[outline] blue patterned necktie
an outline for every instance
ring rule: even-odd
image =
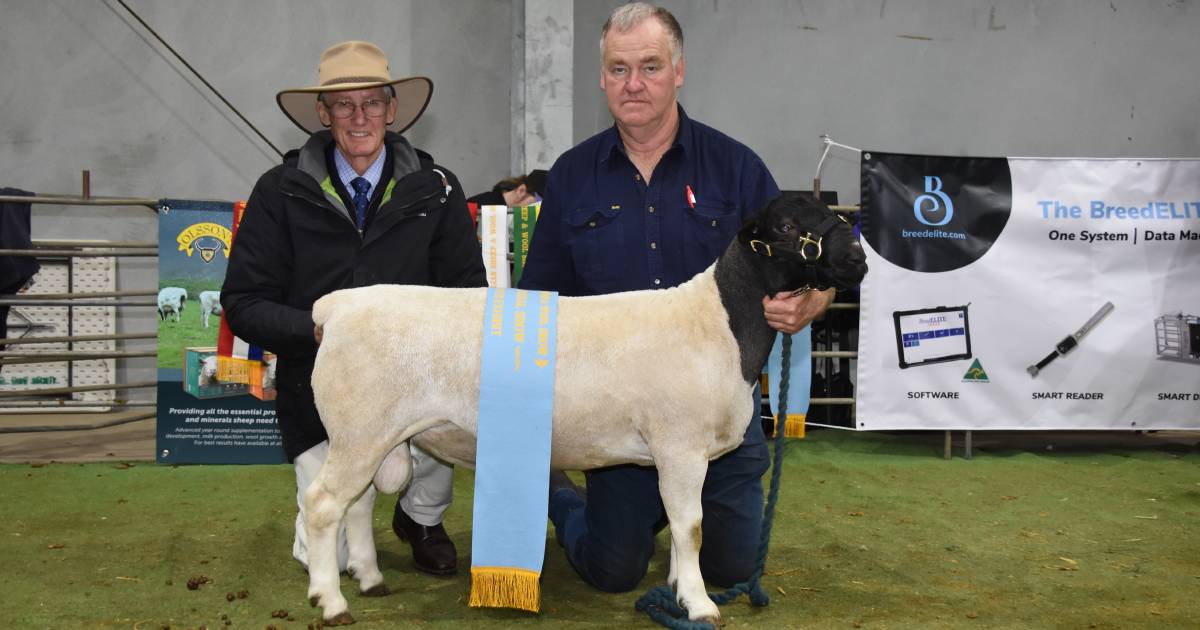
[[[353,200],[357,217],[357,226],[360,230],[364,228],[365,222],[365,216],[370,200],[367,193],[371,186],[367,179],[361,177],[356,177],[350,183],[355,192]]]

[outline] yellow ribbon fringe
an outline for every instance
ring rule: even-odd
[[[469,605],[473,607],[493,607],[514,608],[537,613],[540,609],[540,573],[524,569],[508,567],[471,567],[471,589]]]
[[[787,414],[786,420],[784,424],[784,436],[791,438],[805,438],[805,414]],[[774,428],[778,429],[778,416],[776,413]]]

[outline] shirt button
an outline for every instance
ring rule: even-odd
[[[635,181],[639,181],[640,183],[641,179],[640,174],[635,174],[634,179],[635,177]]]
[[[657,247],[656,242],[651,242],[650,244],[650,248],[653,250],[658,248]]]
[[[718,221],[717,220],[713,220],[711,224],[713,227],[717,227],[718,223]]]
[[[661,279],[655,279],[654,282],[655,285],[661,285]]]
[[[590,222],[589,223],[589,227],[595,227],[596,225],[597,224],[593,221],[592,221]]]
[[[648,208],[648,212],[650,213],[654,213],[655,211],[655,210],[654,206],[649,206]]]

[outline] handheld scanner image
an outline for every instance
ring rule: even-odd
[[[1110,300],[1104,304],[1085,324],[1074,333],[1066,337],[1055,346],[1055,350],[1036,364],[1026,368],[1031,377],[1036,377],[1046,366],[1059,356],[1064,356],[1076,347],[1082,339],[1115,308]]]

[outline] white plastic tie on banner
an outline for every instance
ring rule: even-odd
[[[861,154],[863,150],[836,142],[831,139],[828,134],[823,134],[821,137],[824,147],[816,169],[814,180],[815,183],[820,181],[824,163],[832,147],[836,147]]]

